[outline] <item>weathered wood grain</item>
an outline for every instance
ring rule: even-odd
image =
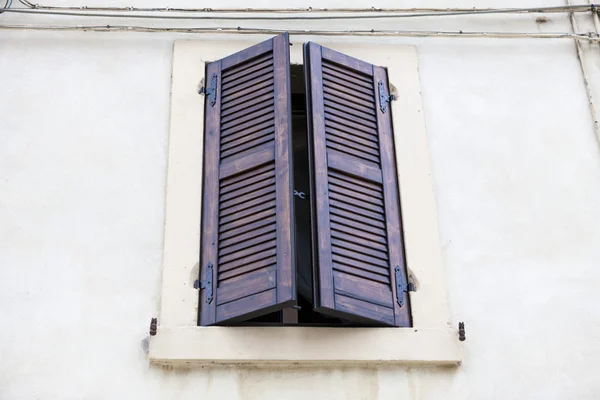
[[[202,266],[212,263],[214,270],[213,288],[214,300],[206,303],[205,290],[201,290],[199,324],[214,325],[234,323],[288,307],[295,302],[292,197],[293,186],[291,168],[291,101],[289,77],[289,40],[287,35],[281,35],[208,65],[207,76],[218,75],[217,101],[214,106],[206,104],[204,198],[201,255]],[[202,280],[207,276],[202,268]]]
[[[315,260],[317,274],[316,287],[316,311],[370,325],[411,326],[407,294],[401,293],[405,302],[403,307],[399,307],[396,296],[394,267],[399,264],[405,273],[396,169],[390,111],[386,114],[380,111],[378,87],[380,81],[388,88],[387,75],[384,69],[309,42],[305,47],[305,63],[308,67],[306,88],[309,99],[310,124],[311,172],[313,180],[313,209],[316,216],[317,228],[314,232],[313,248],[318,255]]]

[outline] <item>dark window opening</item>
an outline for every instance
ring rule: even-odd
[[[303,65],[291,65],[290,70],[291,95],[292,103],[292,129],[294,196],[295,238],[297,306],[281,311],[274,312],[239,323],[239,325],[272,325],[333,326],[357,326],[356,323],[338,318],[328,316],[314,311],[313,292],[313,266],[311,252],[311,215],[309,193],[309,168],[307,116],[306,100]]]

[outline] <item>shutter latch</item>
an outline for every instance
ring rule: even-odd
[[[395,100],[395,96],[393,95],[388,95],[385,86],[384,82],[380,81],[378,83],[379,96],[380,104],[380,109],[384,114],[387,110],[387,103],[391,102],[391,101]]]
[[[294,189],[293,191],[293,195],[298,197],[304,200],[305,198],[306,200],[306,193],[304,192],[298,192],[298,191]]]
[[[415,287],[411,282],[407,283],[405,282],[401,267],[397,265],[395,268],[396,292],[398,306],[402,307],[404,304],[404,293],[411,291],[415,291]]]
[[[214,106],[216,102],[217,84],[217,75],[216,73],[212,75],[209,87],[202,87],[199,92],[199,94],[204,94],[208,96],[209,102],[211,106]]]
[[[205,289],[206,291],[205,296],[206,294],[206,303],[209,304],[212,302],[213,296],[213,267],[212,263],[208,263],[206,270],[206,279],[201,281],[197,279],[194,283],[194,289]]]

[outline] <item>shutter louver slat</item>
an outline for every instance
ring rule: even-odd
[[[387,77],[384,69],[309,42],[304,49],[306,72],[307,104],[311,115],[309,123],[309,144],[312,150],[311,197],[316,214],[313,244],[316,268],[316,310],[330,315],[365,323],[395,326],[410,326],[410,315],[407,296],[403,293],[404,307],[399,307],[396,294],[394,267],[399,264],[404,269],[397,181],[393,149],[390,113],[384,115],[379,111],[378,82],[383,81],[387,87]]]
[[[270,246],[262,246],[261,250],[253,254],[246,256],[240,262],[221,263],[221,271],[223,272],[235,270],[238,268],[244,267],[249,265],[252,263],[257,262],[270,257],[276,255],[277,251],[275,246],[274,245]]]
[[[232,120],[236,120],[251,113],[259,111],[267,107],[272,107],[274,104],[274,100],[272,95],[264,99],[259,103],[253,104],[250,106],[242,108],[241,106],[233,109],[234,113],[228,114],[222,113],[221,120],[223,124],[228,122]]]
[[[222,111],[226,111],[233,110],[238,111],[243,107],[247,105],[254,104],[258,103],[258,98],[263,98],[267,96],[273,96],[273,91],[272,87],[267,86],[253,93],[249,93],[248,95],[238,98],[234,100],[230,100],[226,106],[227,107],[222,108]]]
[[[227,76],[223,78],[227,80],[227,83],[223,85],[223,89],[224,93],[228,90],[237,88],[240,89],[245,86],[249,82],[257,82],[256,79],[263,77],[270,77],[273,69],[273,62],[272,57],[268,57],[261,63],[253,66],[247,65],[243,70],[232,76]]]
[[[339,94],[335,93],[336,94],[328,93],[324,95],[324,100],[328,102],[337,104],[345,106],[354,110],[349,110],[349,112],[353,113],[357,111],[366,115],[371,116],[376,119],[375,113],[373,109],[360,103],[350,103],[346,102],[345,98]]]
[[[238,68],[228,69],[224,70],[222,76],[228,79],[228,82],[234,82],[238,79],[253,72],[257,69],[263,68],[265,63],[272,65],[273,59],[273,54],[268,50],[272,49],[272,46],[265,46],[260,50],[265,52],[262,55],[256,56],[250,60],[244,63],[244,68]]]
[[[360,277],[365,277],[376,282],[379,282],[388,285],[390,284],[390,279],[383,274],[379,274],[375,271],[369,269],[359,268],[355,266],[346,265],[334,262],[333,264],[334,270],[340,271],[352,275]]]
[[[200,325],[212,325],[240,321],[284,308],[295,303],[292,238],[290,157],[291,137],[290,123],[285,124],[291,117],[289,82],[289,52],[287,35],[279,36],[208,65],[207,76],[218,75],[217,100],[215,105],[206,104],[205,172],[201,263],[203,267],[211,262],[216,270],[213,291],[216,295],[212,302],[207,303],[202,292],[200,298]]]
[[[241,121],[238,123],[234,122],[226,125],[222,127],[221,136],[222,139],[228,138],[234,140],[245,135],[256,131],[256,126],[267,122],[271,122],[274,117],[272,110],[260,110],[253,114],[253,119]]]
[[[372,83],[372,80],[369,75],[370,71],[365,74],[359,73],[361,72],[356,72],[352,69],[347,67],[341,66],[333,62],[330,63],[326,62],[322,65],[323,71],[334,71],[345,77],[348,81],[352,82],[356,82],[359,84],[366,85],[366,87],[371,87]]]
[[[264,204],[275,200],[275,193],[272,188],[268,188],[269,192],[263,195],[257,195],[250,200],[245,201],[236,199],[237,203],[229,207],[224,207],[221,204],[220,211],[221,217],[223,218],[229,215],[252,208],[261,204]]]

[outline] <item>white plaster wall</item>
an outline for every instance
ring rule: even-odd
[[[43,33],[0,30],[0,317],[0,399],[333,399],[596,399],[600,397],[597,360],[600,356],[600,309],[596,306],[600,272],[600,156],[574,45],[571,41],[431,39],[385,39],[380,41],[418,45],[421,83],[433,165],[453,322],[464,320],[467,326],[464,364],[456,369],[392,368],[205,368],[177,372],[148,365],[141,343],[147,333],[150,318],[157,313],[160,286],[172,42],[178,38],[214,38],[161,34]],[[552,15],[550,24],[537,25],[532,17],[488,17],[401,22],[402,29],[569,31],[568,19]],[[425,6],[523,6],[562,5],[560,1],[437,1],[430,1]],[[372,28],[375,22],[293,24],[256,22],[246,26],[349,28]],[[160,0],[105,1],[109,5],[164,5]],[[232,0],[203,6],[263,6],[270,3]],[[0,15],[0,23],[38,23],[22,16]],[[423,2],[389,2],[380,6],[424,6]],[[590,47],[591,65],[598,65],[597,48]],[[397,27],[399,23],[381,21],[378,28]],[[351,3],[328,1],[316,6],[347,5]],[[285,6],[308,6],[300,0]],[[171,6],[194,5],[183,0]],[[375,5],[352,1],[353,6]]]

